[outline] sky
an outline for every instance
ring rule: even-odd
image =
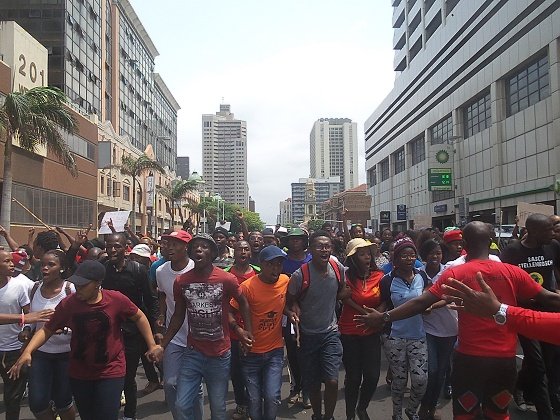
[[[201,116],[217,112],[221,103],[230,104],[235,118],[247,121],[248,169],[249,192],[256,203],[256,210],[266,224],[275,224],[280,202],[291,196],[291,183],[309,176],[309,135],[315,120],[325,117],[347,117],[358,123],[359,183],[365,183],[364,123],[390,91],[394,82],[392,39],[392,9],[390,0],[241,0],[235,1],[131,0],[132,5],[161,55],[156,58],[155,71],[160,74],[181,107],[178,116],[178,156],[190,156],[190,170],[202,173],[202,139]]]

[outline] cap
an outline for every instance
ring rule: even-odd
[[[204,233],[200,233],[200,234],[195,235],[191,241],[190,241],[188,246],[187,251],[189,255],[190,256],[192,252],[192,245],[195,240],[200,239],[204,240],[210,243],[214,255],[213,260],[217,257],[219,253],[217,245],[214,239],[208,234]]]
[[[406,248],[412,248],[417,254],[417,249],[414,243],[411,238],[407,237],[402,237],[404,238],[399,239],[394,242],[394,246],[393,250],[394,254],[394,259]]]
[[[150,258],[151,254],[151,250],[149,246],[146,244],[139,244],[135,246],[134,246],[130,253],[130,254],[134,254],[139,256],[142,257]]]
[[[274,232],[272,228],[264,228],[261,233],[263,237],[267,237],[273,236],[274,238]]]
[[[281,238],[281,243],[284,247],[288,247],[288,242],[290,237],[299,237],[303,238],[306,242],[305,247],[306,249],[308,245],[307,243],[308,237],[309,236],[307,231],[303,229],[298,227],[294,227],[294,228],[289,229],[287,235]]]
[[[25,265],[28,261],[29,260],[28,255],[25,251],[20,249],[11,253],[14,265],[14,269],[15,275],[18,274],[22,272]]]
[[[219,233],[224,235],[226,238],[230,235],[229,234],[228,230],[223,227],[219,226],[220,227],[216,227],[214,231],[212,236],[213,236]]]
[[[87,284],[92,281],[100,282],[104,279],[106,271],[105,266],[98,261],[94,260],[86,260],[77,267],[75,273],[67,280],[78,286],[81,286]]]
[[[370,247],[374,244],[362,238],[355,238],[351,240],[347,243],[346,250],[346,257],[350,257],[352,255],[356,253],[359,248]]]
[[[456,241],[463,241],[462,232],[459,228],[455,228],[457,229],[448,230],[444,232],[443,237],[443,242],[448,243]]]
[[[168,234],[161,235],[163,239],[175,239],[188,243],[192,240],[193,237],[190,233],[183,230],[177,230],[179,231],[174,231]]]
[[[276,246],[272,245],[271,245],[262,249],[259,254],[259,261],[263,262],[264,261],[269,261],[279,257],[281,257],[285,259],[287,255],[282,249]]]

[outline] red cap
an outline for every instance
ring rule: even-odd
[[[189,233],[183,230],[178,230],[165,235],[160,236],[163,239],[176,239],[182,241],[186,243],[190,242],[192,239],[192,235]]]
[[[23,250],[20,250],[12,252],[12,256],[13,262],[15,267],[14,270],[17,274],[22,272],[25,265],[28,261],[28,257],[27,253]]]
[[[463,241],[462,232],[460,229],[454,229],[444,232],[443,237],[444,243],[448,243],[456,241]]]

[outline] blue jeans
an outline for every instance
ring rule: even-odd
[[[83,380],[71,378],[70,381],[74,397],[78,411],[82,420],[117,420],[120,409],[120,401],[121,393],[124,387],[124,377],[119,378],[111,378],[95,380]]]
[[[444,384],[444,378],[450,364],[451,358],[456,340],[456,336],[446,337],[439,337],[427,333],[426,338],[428,350],[428,379],[426,391],[422,400],[422,404],[428,408],[432,408],[436,407],[440,393]]]
[[[229,378],[231,353],[229,350],[220,356],[214,357],[207,356],[189,346],[184,352],[179,373],[177,379],[177,390],[176,405],[177,419],[184,420],[195,420],[195,411],[194,406],[198,396],[202,379],[204,379],[207,389],[210,406],[211,420],[226,420],[226,400]]]
[[[166,402],[174,419],[180,418],[176,408],[177,384],[177,380],[184,354],[187,348],[173,343],[169,343],[164,350],[163,365],[163,386]],[[198,394],[198,401],[195,401],[194,410],[194,416],[195,420],[202,420],[204,412],[203,405],[203,388],[201,383]]]
[[[252,420],[272,420],[276,419],[278,409],[281,403],[281,392],[283,361],[283,348],[278,348],[265,353],[250,353],[241,358],[242,362],[242,368],[249,397],[249,415]]]
[[[36,351],[33,355],[33,362],[29,372],[29,406],[31,411],[35,414],[39,414],[50,409],[50,402],[53,401],[57,410],[63,412],[73,406],[72,391],[68,374],[69,353],[48,353],[40,351]]]

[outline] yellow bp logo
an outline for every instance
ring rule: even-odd
[[[449,153],[445,150],[441,150],[437,152],[435,157],[437,162],[443,164],[447,163],[449,160]]]
[[[542,285],[544,281],[544,279],[542,275],[540,273],[536,272],[533,272],[529,275],[540,285]]]

